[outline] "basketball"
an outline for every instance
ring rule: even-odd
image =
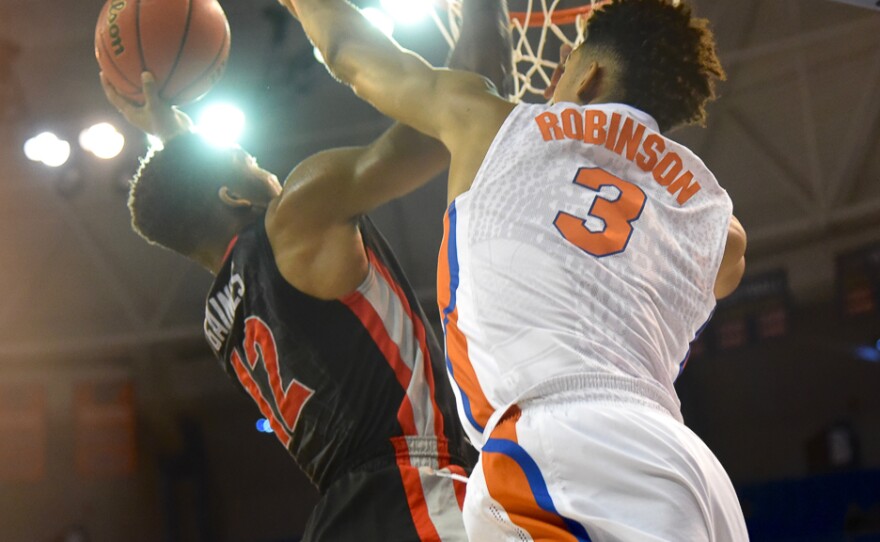
[[[161,98],[171,104],[180,105],[197,100],[211,89],[223,74],[228,56],[230,44],[230,32],[226,16],[217,0],[107,0],[100,13],[95,32],[95,52],[98,63],[109,83],[122,95],[136,103],[143,104],[144,99],[141,87],[141,73],[148,70],[153,74]]]

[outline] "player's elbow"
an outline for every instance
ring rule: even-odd
[[[747,235],[742,225],[737,220],[731,224],[728,234],[728,247],[726,248],[726,252],[730,252],[733,257],[737,259],[743,258],[745,254],[747,246]]]
[[[747,243],[747,237],[745,231],[737,220],[733,220],[728,231],[728,236],[722,263],[715,282],[714,292],[716,299],[721,299],[731,294],[738,286],[744,274],[745,268],[745,254]]]
[[[714,286],[714,295],[717,300],[723,299],[733,293],[739,285],[744,274],[745,268],[745,257],[740,257],[737,261],[722,268],[719,273]]]
[[[345,80],[341,75],[345,68],[342,62],[343,55],[341,54],[346,44],[341,43],[337,40],[332,40],[319,49],[320,54],[326,67],[338,78]]]

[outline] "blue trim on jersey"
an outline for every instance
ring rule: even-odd
[[[714,307],[707,319],[698,329],[695,333],[694,338],[690,341],[687,352],[682,360],[679,365],[679,370],[675,380],[680,377],[689,359],[691,351],[691,344],[699,338],[706,328],[714,315],[715,309]]]
[[[447,258],[449,267],[450,279],[449,289],[450,293],[450,302],[443,311],[442,323],[444,334],[444,343],[446,340],[446,328],[449,321],[449,315],[455,310],[457,302],[457,289],[459,285],[459,267],[457,255],[456,228],[456,214],[455,201],[453,201],[448,209],[449,225],[449,230],[447,234]],[[445,348],[446,365],[450,375],[458,388],[462,402],[462,406],[466,417],[470,424],[481,433],[486,429],[477,422],[473,414],[469,398],[456,380],[452,364],[448,354],[448,348]]]
[[[449,320],[449,316],[455,308],[457,301],[456,295],[459,284],[459,268],[457,254],[456,225],[456,213],[455,200],[450,205],[447,212],[449,219],[449,230],[447,236],[447,258],[449,266],[450,278],[449,290],[450,292],[450,300],[448,305],[443,311],[443,322],[444,332]]]
[[[590,538],[586,530],[580,523],[559,514],[551,497],[545,481],[537,464],[524,448],[514,441],[507,439],[489,438],[483,447],[481,452],[500,453],[506,455],[515,461],[523,471],[529,484],[532,494],[540,508],[559,517],[563,521],[569,532],[580,542],[590,542]]]

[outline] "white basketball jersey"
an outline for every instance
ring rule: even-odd
[[[618,103],[589,106],[562,103],[553,105],[519,104],[501,127],[469,191],[457,197],[446,212],[444,239],[439,258],[438,301],[446,333],[447,363],[462,420],[474,445],[481,447],[485,430],[509,404],[558,391],[595,388],[597,394],[616,391],[648,397],[680,418],[680,406],[673,384],[688,357],[689,345],[714,310],[713,287],[724,249],[732,210],[732,201],[700,159],[685,147],[660,135],[655,121],[642,111]]]

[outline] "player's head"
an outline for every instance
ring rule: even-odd
[[[162,150],[150,153],[142,162],[131,184],[129,203],[133,229],[148,241],[197,259],[201,253],[218,248],[240,230],[263,216],[269,201],[280,193],[280,186],[275,176],[257,166],[253,158],[240,147],[214,147],[197,134],[187,133],[169,140]]]
[[[689,6],[669,0],[614,0],[595,10],[587,24],[584,41],[569,57],[553,96],[555,101],[571,101],[585,103],[592,101],[615,101],[631,105],[652,115],[663,131],[693,123],[704,123],[706,117],[705,104],[715,97],[714,80],[726,77],[716,53],[714,39],[707,20],[693,17]]]

